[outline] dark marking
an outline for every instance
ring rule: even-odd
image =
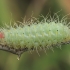
[[[58,30],[57,29],[57,31],[58,31]]]

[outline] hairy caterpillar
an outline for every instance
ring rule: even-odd
[[[10,29],[5,28],[1,29],[0,36],[0,49],[3,50],[9,51],[18,55],[24,52],[25,51],[33,49],[39,50],[41,47],[43,49],[48,48],[52,48],[54,46],[58,46],[64,44],[70,43],[70,30],[68,26],[63,24],[64,23],[58,22],[57,23],[54,21],[50,22],[44,21],[40,22],[39,21],[37,25],[35,21],[34,24],[28,25],[24,25],[23,27],[19,26],[15,27],[17,28],[13,27],[8,28]]]

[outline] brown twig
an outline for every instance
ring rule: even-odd
[[[0,50],[6,51],[17,55],[19,56],[23,53],[29,50],[27,47],[25,48],[21,48],[17,49],[10,47],[9,47],[6,45],[1,45],[0,43]],[[60,47],[58,46],[63,45],[70,44],[70,41],[69,41],[65,43],[63,42],[55,44],[52,44],[49,48],[56,46]],[[30,50],[35,50],[37,48],[31,48]],[[39,46],[41,47],[43,46]],[[45,48],[47,48],[46,46]],[[43,49],[44,48],[42,48],[42,49]]]
[[[15,49],[11,47],[11,48],[5,45],[0,45],[0,50],[6,51],[17,55],[20,55],[24,52],[28,50],[28,48],[19,49]]]

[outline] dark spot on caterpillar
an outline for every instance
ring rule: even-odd
[[[37,22],[37,24],[38,24],[38,23]]]
[[[28,26],[30,26],[29,24]]]
[[[58,45],[58,42],[57,43]]]
[[[43,45],[38,45],[41,47]]]
[[[4,46],[8,48],[9,47],[5,44],[6,45],[2,45],[4,48]]]
[[[36,40],[35,42],[37,42]]]
[[[58,30],[57,29],[57,31],[58,31]]]
[[[48,39],[48,41],[49,41],[49,40]]]
[[[63,42],[60,43],[63,44]]]
[[[54,45],[55,44],[50,45],[53,47]]]
[[[66,25],[65,23],[64,25]]]

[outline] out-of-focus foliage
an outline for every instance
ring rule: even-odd
[[[9,17],[9,12],[7,7],[6,0],[0,0],[0,26],[4,26],[2,25],[6,22],[7,24],[9,21],[10,15]]]
[[[17,57],[19,57],[15,55],[7,52],[3,51],[0,50],[0,70],[70,70],[70,45],[63,45],[61,49],[61,50],[58,48],[54,47],[54,53],[50,50],[46,50],[47,52],[47,56],[46,53],[43,51],[39,51],[40,57],[38,55],[36,51],[32,52],[32,54],[29,52],[27,52],[23,53],[23,54],[18,62]],[[62,19],[60,18],[64,15],[62,14],[68,14],[69,12],[69,3],[68,1],[70,0],[45,0],[47,1],[44,0],[42,2],[42,0],[0,0],[0,26],[3,26],[6,21],[6,23],[10,22],[11,18],[10,20],[11,13],[13,15],[12,18],[12,19],[16,21],[21,21],[21,23],[24,19],[26,15],[26,18],[27,16],[26,21],[30,18],[31,18],[32,12],[31,12],[33,9],[34,13],[33,17],[37,17],[36,18],[41,14],[44,16],[46,16],[48,13],[49,11],[52,17],[54,14],[55,13],[61,10],[62,9],[63,9],[62,11],[58,13],[58,16],[61,16],[58,18]],[[46,2],[45,3],[43,2],[44,1],[45,1]]]

